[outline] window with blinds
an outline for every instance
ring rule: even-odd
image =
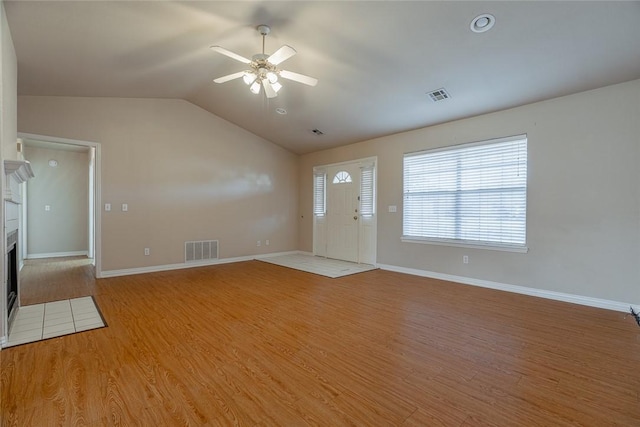
[[[323,171],[314,172],[313,204],[313,211],[314,215],[319,216],[324,216],[326,212],[326,173]]]
[[[374,216],[375,202],[374,197],[375,193],[374,188],[374,167],[373,166],[362,167],[361,172],[360,206],[360,211],[362,216]]]
[[[406,154],[404,160],[403,240],[408,240],[525,249],[526,241],[527,150],[527,135],[512,137],[453,147]]]

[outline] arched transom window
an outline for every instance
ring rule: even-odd
[[[351,183],[352,179],[350,175],[347,171],[340,171],[338,172],[337,172],[333,179],[333,184],[347,183]]]

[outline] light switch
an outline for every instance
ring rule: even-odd
[[[397,206],[395,205],[389,205],[388,208],[388,212],[394,213],[397,212]]]
[[[122,211],[124,212],[128,211],[128,204],[124,203],[122,205]]]
[[[105,211],[111,211],[111,204],[109,203],[105,203]]]
[[[45,205],[45,211],[49,211],[51,210],[51,206],[49,205]]]

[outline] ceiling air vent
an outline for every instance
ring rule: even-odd
[[[451,98],[451,97],[448,93],[444,88],[441,88],[427,93],[433,102],[436,102],[444,100]]]

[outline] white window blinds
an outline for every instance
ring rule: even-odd
[[[375,205],[374,194],[375,196],[374,185],[374,166],[372,165],[361,168],[361,179],[360,202],[360,211],[362,216],[370,216],[374,215]]]
[[[404,183],[403,238],[411,240],[426,240],[479,245],[515,247],[524,247],[526,242],[527,141],[526,134],[516,137],[506,138],[450,148],[406,154],[404,158]]]
[[[319,216],[324,216],[326,211],[326,173],[323,171],[314,171],[313,207],[313,211],[314,215]]]

